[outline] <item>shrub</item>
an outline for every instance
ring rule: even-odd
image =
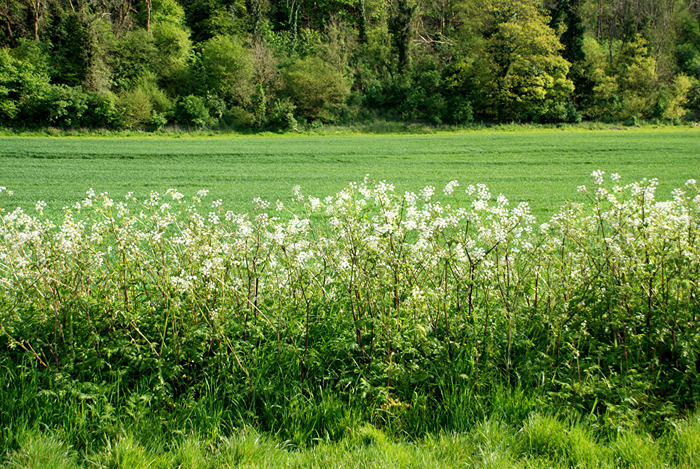
[[[37,111],[37,102],[44,99],[50,88],[48,75],[39,68],[38,70],[31,62],[15,59],[8,50],[3,48],[0,52],[0,118],[4,124],[15,124],[32,125],[36,121],[35,116],[42,114]]]
[[[111,92],[105,93],[94,93],[89,95],[88,100],[88,108],[85,120],[86,125],[93,128],[119,128],[122,124],[122,119],[117,106],[118,98]]]
[[[254,92],[254,86],[252,82],[254,71],[253,61],[250,51],[244,47],[240,40],[232,36],[217,36],[206,41],[201,51],[201,62],[204,73],[206,89],[211,93],[221,96],[229,105],[248,105]]]
[[[198,96],[190,95],[181,99],[178,103],[176,109],[176,118],[181,124],[198,128],[202,128],[208,126],[211,121],[208,107],[207,107],[205,98]]]
[[[688,95],[692,87],[692,81],[686,75],[677,75],[674,79],[670,86],[662,87],[659,96],[659,110],[661,118],[675,122],[679,121],[686,115],[687,111],[684,107],[688,100]]]
[[[281,130],[285,130],[296,131],[298,128],[298,123],[294,115],[294,111],[296,110],[296,106],[288,99],[284,99],[282,100],[277,100],[274,102],[272,111],[270,117],[270,124],[275,127]]]
[[[156,72],[154,65],[156,62],[159,52],[154,43],[154,36],[149,34],[143,29],[136,29],[131,31],[115,42],[113,49],[113,53],[109,55],[109,64],[113,72],[113,81],[119,91],[133,88],[136,84],[144,75],[151,74]]]
[[[125,127],[130,128],[138,127],[144,124],[150,117],[153,110],[153,106],[146,91],[141,87],[137,87],[123,92],[118,95],[117,108],[118,109],[123,123]]]
[[[44,123],[53,126],[68,128],[81,126],[84,122],[84,117],[87,113],[90,99],[88,95],[79,87],[74,88],[63,85],[51,86],[43,102],[39,105],[45,114],[45,118]]]
[[[154,131],[162,130],[164,126],[169,122],[166,116],[157,112],[157,111],[153,110],[151,115],[146,122],[146,124],[149,130]]]
[[[319,119],[325,122],[335,121],[343,108],[350,93],[350,89],[342,73],[330,64],[317,57],[308,57],[295,62],[286,69],[283,74],[285,86],[284,90],[286,95],[294,102],[299,116],[309,120]]]

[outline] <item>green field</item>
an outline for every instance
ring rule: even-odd
[[[166,138],[0,137],[0,184],[14,191],[14,197],[0,201],[5,208],[17,206],[32,207],[37,200],[45,200],[53,212],[80,199],[89,188],[118,197],[133,191],[139,196],[173,187],[189,195],[203,188],[210,189],[210,199],[223,199],[226,207],[241,211],[250,210],[253,197],[287,200],[294,185],[301,184],[303,192],[321,196],[333,194],[351,181],[360,180],[368,173],[374,179],[384,179],[396,185],[397,190],[417,190],[430,183],[439,189],[455,178],[462,184],[483,183],[514,201],[527,201],[539,217],[551,215],[567,198],[575,198],[577,185],[588,183],[590,173],[597,169],[622,174],[623,182],[655,177],[660,179],[659,197],[667,197],[671,189],[681,186],[688,178],[700,178],[700,131],[693,128],[594,130],[479,131],[424,135],[254,136],[250,137]]]

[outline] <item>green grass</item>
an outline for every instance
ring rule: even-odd
[[[37,200],[46,201],[52,214],[77,200],[90,188],[119,197],[131,191],[142,197],[153,190],[162,192],[172,187],[188,195],[202,188],[210,189],[211,200],[223,199],[226,208],[242,211],[251,210],[253,198],[289,200],[292,186],[300,184],[305,193],[321,196],[333,194],[351,181],[360,181],[367,173],[374,179],[385,179],[401,190],[417,190],[430,183],[440,190],[449,180],[458,179],[463,186],[469,183],[486,183],[495,192],[505,194],[512,202],[527,201],[541,218],[552,215],[566,199],[576,196],[576,187],[589,181],[588,175],[595,169],[620,173],[624,182],[653,177],[660,178],[659,197],[666,198],[671,189],[681,186],[689,178],[700,179],[700,131],[693,128],[577,130],[540,129],[515,131],[490,130],[422,135],[221,136],[217,137],[130,137],[126,138],[62,137],[0,137],[0,185],[14,191],[14,197],[0,201],[5,208],[18,206],[32,207]]]
[[[65,443],[58,434],[45,430],[29,430],[22,435],[19,447],[0,460],[0,468],[73,468],[86,467],[131,469],[154,468],[186,468],[197,469],[242,467],[247,468],[325,468],[346,467],[369,468],[450,468],[463,467],[486,468],[616,468],[697,467],[699,423],[698,414],[672,428],[657,439],[643,433],[625,432],[607,439],[595,438],[589,425],[583,422],[568,422],[554,416],[536,413],[520,424],[510,425],[494,419],[484,420],[467,432],[430,435],[419,441],[408,441],[395,438],[380,429],[367,425],[352,429],[347,437],[339,441],[321,441],[304,448],[296,448],[270,435],[262,434],[250,427],[243,427],[228,435],[214,438],[191,434],[142,440],[129,429],[114,437],[107,437],[95,451],[80,452]],[[690,436],[695,440],[691,446],[679,444]]]

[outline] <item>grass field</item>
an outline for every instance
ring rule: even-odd
[[[47,201],[51,213],[80,199],[90,187],[118,198],[132,190],[139,196],[173,187],[188,195],[205,188],[210,190],[210,199],[224,199],[225,207],[248,212],[255,196],[270,200],[289,199],[293,185],[301,184],[303,192],[320,196],[333,194],[351,181],[360,180],[368,173],[374,179],[384,179],[396,185],[397,190],[417,190],[430,183],[439,188],[454,178],[462,183],[486,183],[495,192],[502,192],[513,202],[528,201],[539,218],[550,216],[568,198],[576,197],[576,186],[588,183],[590,173],[596,169],[622,174],[623,182],[655,177],[660,179],[659,197],[668,197],[670,189],[681,186],[689,177],[700,179],[700,131],[692,128],[593,130],[531,130],[515,132],[484,130],[470,132],[423,135],[257,136],[248,137],[168,138],[0,137],[0,184],[14,191],[14,197],[1,202],[6,208],[17,206],[32,207],[37,200]]]

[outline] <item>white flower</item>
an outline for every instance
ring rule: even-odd
[[[315,211],[319,209],[321,205],[321,202],[319,198],[313,197],[309,197],[309,200],[312,210]]]
[[[602,185],[604,181],[603,179],[604,173],[605,175],[604,171],[600,170],[596,170],[591,173],[591,174],[594,184],[598,185]]]
[[[421,190],[421,195],[425,201],[429,201],[432,197],[436,189],[432,186],[427,186]]]
[[[485,251],[483,248],[479,247],[475,248],[471,254],[472,258],[477,261],[483,259],[485,256]]]
[[[180,194],[177,190],[171,188],[166,191],[166,196],[167,194],[171,195],[172,199],[177,201],[181,200],[184,196],[181,192]],[[156,198],[157,196],[157,192],[156,194]]]
[[[392,232],[393,228],[390,224],[386,223],[388,224],[376,225],[375,226],[375,230],[376,234],[380,235]]]
[[[488,209],[488,202],[484,200],[479,199],[472,201],[472,205],[473,209],[479,211]]]
[[[197,194],[200,198],[204,198],[207,197],[209,191],[205,189],[200,189],[197,193]]]
[[[295,260],[298,266],[304,266],[308,261],[312,259],[314,255],[313,251],[309,250],[310,251],[303,251],[299,252]]]
[[[415,286],[414,286],[411,292],[412,299],[415,301],[421,301],[425,299],[425,296],[423,290],[421,290],[417,285]]]
[[[447,184],[443,190],[444,194],[448,196],[450,196],[454,194],[454,192],[455,188],[459,186],[459,184],[457,180],[452,180]]]
[[[483,184],[477,184],[476,191],[477,189],[477,197],[482,200],[490,200],[492,196],[487,186]]]
[[[261,210],[265,210],[270,207],[270,202],[266,201],[259,197],[257,197],[253,199],[253,201],[256,209]]]

